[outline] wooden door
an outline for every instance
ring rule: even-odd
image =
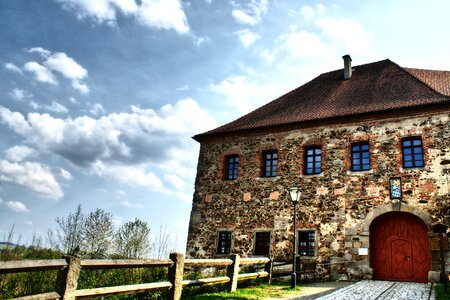
[[[431,268],[427,225],[421,219],[412,214],[401,212],[392,212],[380,216],[373,221],[370,228],[371,265],[374,270],[374,278],[381,280],[411,281],[420,282],[428,282],[428,272]]]

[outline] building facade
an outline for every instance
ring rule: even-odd
[[[235,252],[245,257],[258,256],[270,256],[278,260],[292,259],[294,229],[297,233],[296,250],[302,261],[316,263],[316,274],[324,278],[369,278],[410,281],[428,281],[429,275],[441,269],[440,248],[445,249],[444,258],[449,264],[448,239],[436,232],[450,223],[450,206],[449,185],[446,168],[450,160],[450,72],[409,69],[403,68],[388,60],[352,67],[350,56],[344,56],[345,68],[323,74],[304,85],[239,119],[209,132],[194,137],[201,145],[187,244],[187,256],[198,258],[222,257]],[[287,192],[294,184],[300,188],[301,196],[297,208],[297,227],[293,229],[293,207]],[[436,246],[437,237],[441,243]]]

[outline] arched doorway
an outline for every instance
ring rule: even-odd
[[[426,224],[418,217],[412,214],[404,212],[390,212],[379,216],[373,220],[370,226],[370,245],[371,265],[374,271],[374,278],[381,280],[407,281],[424,282],[428,282],[428,273],[431,268],[428,232]]]

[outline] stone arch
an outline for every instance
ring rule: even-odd
[[[390,212],[396,212],[398,211],[403,212],[410,213],[418,217],[425,223],[430,233],[432,230],[431,222],[431,218],[429,213],[417,207],[406,204],[401,204],[400,209],[398,209],[398,204],[395,205],[391,204],[386,204],[388,205],[383,205],[376,208],[371,211],[366,217],[363,222],[362,231],[366,233],[369,233],[371,223],[374,219],[383,214]]]

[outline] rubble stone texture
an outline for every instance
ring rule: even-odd
[[[302,257],[302,261],[312,261],[318,263],[317,274],[325,278],[372,279],[370,264],[370,223],[378,216],[384,213],[398,210],[414,214],[422,219],[429,228],[429,236],[433,236],[432,225],[439,223],[450,224],[449,183],[440,161],[450,157],[450,126],[448,113],[430,111],[400,116],[390,116],[338,122],[321,126],[315,125],[275,131],[236,135],[202,141],[200,152],[187,245],[187,256],[194,258],[220,257],[217,253],[218,231],[232,231],[231,252],[246,257],[253,256],[255,231],[271,231],[270,255],[277,259],[288,259],[292,258],[293,222],[293,208],[287,192],[289,186],[298,185],[302,192],[300,202],[297,206],[297,230],[311,229],[316,232],[316,255],[312,257]],[[410,169],[402,168],[401,138],[420,136],[423,143],[425,167]],[[371,170],[360,172],[351,172],[351,144],[364,141],[370,144]],[[315,175],[303,175],[305,146],[320,145],[322,149],[322,173]],[[278,164],[278,177],[262,178],[262,151],[277,150],[279,155]],[[225,180],[225,156],[236,153],[240,156],[238,180]],[[401,177],[403,185],[403,200],[400,206],[393,204],[389,194],[389,181],[390,177]],[[440,270],[438,253],[432,251],[432,270]],[[359,252],[360,248],[368,248],[369,255]],[[447,263],[450,261],[450,254],[446,252]]]

